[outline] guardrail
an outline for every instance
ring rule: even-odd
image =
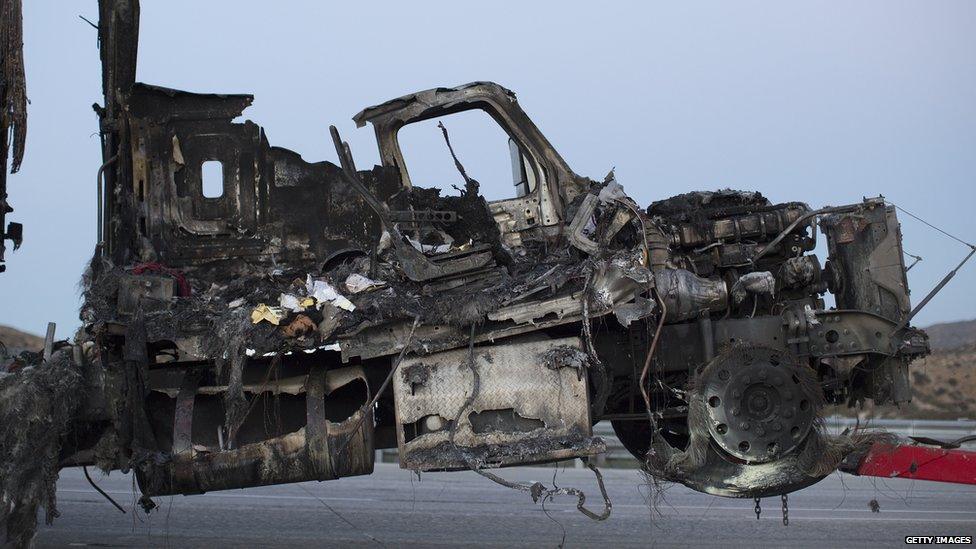
[[[976,435],[976,420],[922,420],[900,419],[875,419],[858,421],[854,418],[832,416],[825,419],[829,433],[839,433],[856,426],[887,431],[902,437],[915,436],[926,436],[937,440],[950,441],[969,435]],[[595,461],[598,466],[614,468],[638,468],[638,462],[623,446],[614,433],[610,422],[604,421],[594,425],[593,434],[602,438],[607,446],[607,452],[596,457]],[[397,462],[397,449],[376,450],[376,462]],[[582,464],[577,460],[573,461],[580,468]]]
[[[923,420],[901,419],[873,419],[860,422],[860,427],[879,428],[901,436],[925,436],[941,440],[952,440],[976,433],[976,420],[963,419],[955,420]],[[857,423],[857,419],[844,417],[833,416],[826,419],[827,425],[831,432],[840,432],[846,428],[853,428]]]

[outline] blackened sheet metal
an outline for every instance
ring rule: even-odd
[[[200,94],[135,83],[126,101],[132,177],[131,186],[122,186],[117,198],[124,205],[110,223],[133,228],[131,233],[110,232],[110,237],[124,240],[108,244],[118,265],[152,258],[173,267],[196,265],[221,259],[242,258],[260,262],[282,261],[313,262],[347,251],[367,255],[381,236],[379,219],[365,205],[362,198],[341,179],[339,167],[329,162],[306,162],[294,151],[270,146],[263,130],[252,122],[233,122],[254,99],[249,95]],[[396,170],[378,168],[358,173],[369,191],[384,201],[400,188]],[[222,164],[222,191],[217,197],[204,196],[202,165],[210,160]]]
[[[105,198],[102,217],[104,226],[99,228],[109,239],[108,249],[98,249],[96,253],[111,252],[113,242],[122,247],[129,244],[128,235],[134,235],[136,229],[123,214],[130,205],[121,194],[123,186],[131,180],[131,160],[126,142],[128,135],[123,119],[127,95],[135,81],[138,45],[140,8],[138,0],[99,0],[99,19],[98,34],[102,73],[103,106],[93,106],[99,118],[99,130],[102,137],[102,161],[105,168],[103,181],[98,183]]]
[[[209,448],[195,445],[185,451],[161,454],[137,463],[136,472],[140,488],[145,495],[151,497],[315,480],[326,480],[372,473],[374,460],[373,433],[374,426],[373,411],[358,409],[347,418],[334,422],[327,419],[325,407],[329,405],[327,392],[351,383],[363,383],[367,388],[366,401],[369,396],[365,373],[359,366],[325,372],[325,367],[315,367],[310,371],[306,385],[306,425],[296,431],[232,449]]]
[[[897,220],[894,206],[887,206],[882,199],[865,199],[863,208],[854,213],[839,213],[826,216],[821,220],[821,226],[826,234],[830,255],[836,259],[829,263],[832,289],[837,297],[838,308],[862,310],[877,314],[897,322],[905,318],[911,310],[900,225]]]
[[[467,400],[474,373],[460,366],[469,360],[469,350],[460,349],[404,360],[403,375],[395,376],[393,386],[397,415],[397,430],[401,467],[422,471],[468,468],[471,455],[477,455],[476,462],[493,466],[584,457],[602,451],[602,442],[591,437],[589,399],[586,382],[579,369],[544,367],[550,351],[569,347],[579,349],[581,341],[578,337],[547,340],[528,336],[498,345],[475,348],[471,359],[480,379],[478,395],[468,404]],[[476,417],[491,414],[516,416],[522,419],[519,425],[532,425],[532,429],[479,429]]]

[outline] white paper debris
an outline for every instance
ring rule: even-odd
[[[330,303],[344,310],[351,311],[355,311],[355,305],[345,297],[338,292],[333,286],[326,281],[313,278],[308,274],[306,284],[306,288],[310,296],[316,299],[319,305],[326,303]]]
[[[311,354],[321,350],[332,351],[340,351],[341,349],[339,343],[333,343],[329,344],[325,344],[311,349],[302,349],[301,351],[307,354]],[[276,351],[272,351],[261,354],[262,357],[273,357],[279,355],[288,356],[294,354],[295,351],[287,351],[283,353]],[[256,349],[248,348],[245,351],[246,356],[251,357],[257,355]]]
[[[345,282],[345,286],[348,291],[354,294],[384,286],[386,282],[373,280],[363,275],[356,273],[351,273]]]
[[[280,294],[279,303],[280,307],[295,312],[302,312],[306,308],[301,303],[302,299],[294,295],[282,293]]]

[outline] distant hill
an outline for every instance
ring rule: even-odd
[[[8,354],[17,354],[25,350],[34,351],[40,351],[44,345],[44,338],[36,335],[21,331],[11,327],[0,325],[0,342],[6,346]]]
[[[924,329],[929,334],[932,354],[911,364],[911,379],[914,392],[913,402],[899,409],[878,410],[885,416],[923,419],[936,418],[947,419],[976,418],[976,320],[935,324]]]
[[[912,363],[910,367],[914,397],[912,402],[904,409],[884,414],[890,417],[955,419],[976,417],[976,344],[971,339],[969,343],[961,343],[952,349],[935,351],[929,356]]]
[[[915,361],[910,365],[910,377],[914,394],[912,402],[899,407],[867,405],[859,414],[868,417],[915,419],[976,419],[976,320],[955,322],[941,323],[923,328],[929,335],[932,352],[929,356]],[[840,405],[829,412],[852,416],[854,411]]]
[[[962,347],[976,345],[976,320],[963,321],[935,324],[924,329],[928,333],[933,351],[948,351]]]

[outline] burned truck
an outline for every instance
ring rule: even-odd
[[[322,139],[339,161],[308,162],[292,151],[272,145],[260,125],[238,119],[253,100],[249,95],[194,93],[135,82],[139,13],[136,0],[101,0],[99,29],[104,98],[99,115],[103,165],[98,171],[98,243],[84,280],[83,326],[73,341],[56,344],[43,361],[26,368],[50,385],[49,396],[63,395],[53,468],[84,465],[134,471],[144,498],[370,474],[376,449],[397,448],[401,467],[415,471],[476,470],[497,481],[496,467],[592,458],[606,449],[591,427],[606,420],[650,476],[721,496],[754,498],[788,493],[822,480],[861,442],[857,435],[830,436],[821,423],[825,405],[896,404],[910,401],[909,363],[928,352],[927,335],[910,326],[911,310],[897,211],[881,197],[845,206],[813,208],[802,202],[773,203],[755,191],[690,192],[641,207],[611,174],[597,181],[575,173],[520,107],[513,92],[489,81],[420,91],[362,110],[353,121],[374,130],[381,164],[361,170],[335,127]],[[413,180],[397,136],[403,127],[472,110],[483,111],[509,136],[513,197],[489,202],[450,145],[449,126],[442,125],[445,155],[457,166],[458,194],[440,192],[449,183]],[[204,193],[203,172],[207,163],[220,165],[219,191]],[[812,253],[825,240],[826,258]]]

